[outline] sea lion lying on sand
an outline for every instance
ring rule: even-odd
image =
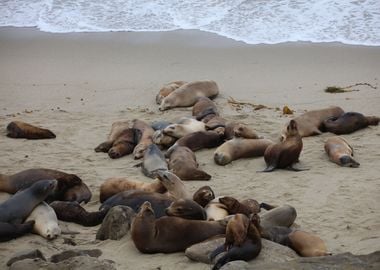
[[[183,218],[187,219],[198,220],[205,220],[207,219],[207,215],[205,211],[202,206],[199,205],[199,204],[192,200],[186,199],[180,199],[175,201],[174,201],[165,211],[168,216],[174,216]]]
[[[199,121],[192,118],[187,118],[185,119],[184,119],[179,123],[172,124],[163,129],[163,133],[170,136],[177,138],[180,138],[188,134],[199,131],[205,131],[205,123]]]
[[[167,169],[168,171],[168,165],[164,155],[158,147],[158,146],[154,144],[150,144],[145,151],[143,161],[141,166],[143,174],[147,176],[148,177],[153,178],[157,177],[157,171],[162,170],[166,171]]]
[[[156,96],[156,102],[159,106],[161,104],[162,100],[166,97],[176,89],[187,83],[188,82],[182,81],[175,81],[166,84],[160,89],[158,94]]]
[[[11,138],[16,138],[37,139],[47,139],[56,138],[56,136],[52,131],[38,127],[32,125],[21,121],[13,121],[7,125],[7,136]]]
[[[218,111],[216,106],[214,102],[212,101],[207,97],[200,97],[194,105],[192,111],[192,116],[194,116],[196,120],[203,121],[204,118],[210,115],[215,116],[219,116]]]
[[[153,143],[152,137],[154,133],[154,131],[152,127],[143,121],[137,119],[133,119],[133,127],[134,129],[139,131],[138,134],[141,135],[137,141],[137,144],[133,151],[133,155],[135,159],[138,159],[143,157],[146,149]]]
[[[353,158],[353,150],[346,140],[338,136],[335,136],[328,139],[325,144],[325,150],[329,157],[331,161],[341,166],[348,167],[353,167],[355,168],[360,166],[360,163],[356,162]]]

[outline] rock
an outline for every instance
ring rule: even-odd
[[[16,253],[12,258],[8,260],[7,265],[7,266],[11,266],[14,263],[21,260],[28,259],[34,259],[38,258],[44,261],[46,261],[45,257],[39,249],[34,249],[36,250],[26,250]]]
[[[133,219],[136,214],[130,207],[124,206],[119,205],[111,208],[105,217],[100,228],[99,229],[96,236],[96,239],[103,240],[109,239],[114,240],[120,240],[123,236],[127,234],[130,229],[131,225]]]
[[[202,262],[207,264],[211,264],[212,263],[209,257],[210,253],[215,250],[218,246],[222,245],[225,241],[225,237],[221,235],[221,237],[210,239],[212,240],[207,240],[197,244],[191,246],[185,250],[185,255],[190,259],[196,261]]]
[[[240,260],[236,260],[238,261],[233,261],[229,262],[220,268],[220,270],[249,270],[249,264],[247,262]]]
[[[98,257],[102,255],[102,251],[98,249],[94,249],[92,250],[70,250],[64,251],[58,254],[51,256],[50,261],[54,263],[57,263],[68,259],[73,257],[82,256]]]

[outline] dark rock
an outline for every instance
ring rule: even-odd
[[[34,249],[36,250],[26,250],[16,253],[12,258],[8,260],[7,265],[7,266],[11,266],[14,263],[21,260],[28,259],[34,259],[38,258],[44,261],[46,261],[45,257],[39,249]]]
[[[240,260],[236,260],[238,261],[233,261],[229,262],[220,268],[220,270],[246,270],[250,269],[250,267],[248,263],[244,261]]]
[[[102,255],[102,251],[98,249],[94,249],[92,250],[70,250],[64,251],[58,254],[51,256],[50,261],[54,263],[57,263],[68,259],[73,257],[82,256],[98,257]]]

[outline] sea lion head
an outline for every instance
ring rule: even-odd
[[[158,178],[168,190],[174,190],[176,186],[177,186],[179,182],[182,182],[180,178],[178,177],[173,173],[167,170],[157,170],[156,173]]]
[[[231,157],[225,153],[221,152],[215,152],[214,155],[214,160],[217,164],[221,165],[225,165],[231,162]]]
[[[179,124],[172,124],[168,126],[163,130],[164,135],[165,134],[173,137],[178,137],[180,132],[181,132],[182,128]]]
[[[202,207],[199,204],[192,200],[186,199],[179,199],[179,200],[172,202],[170,206],[165,210],[165,213],[169,216],[175,216],[190,219],[195,219],[206,220],[207,218],[206,213]]]
[[[258,139],[259,137],[254,131],[246,126],[246,125],[239,123],[234,127],[233,132],[235,137],[240,137],[254,139]]]
[[[159,107],[159,110],[162,111],[169,109],[173,107],[172,100],[170,96],[170,95],[162,99],[161,103]]]
[[[352,158],[351,156],[346,155],[341,157],[340,156],[339,160],[342,166],[347,167],[351,167],[356,168],[360,166],[360,163],[359,163]]]
[[[283,134],[284,138],[285,138],[284,140],[289,137],[295,136],[300,134],[299,133],[297,123],[293,118],[286,127],[285,134]]]
[[[193,200],[203,207],[205,207],[208,203],[214,199],[215,199],[215,195],[213,191],[210,186],[204,186],[200,188],[195,192],[193,196]]]
[[[149,145],[144,143],[141,143],[139,144],[134,148],[133,153],[134,159],[139,159],[143,157],[145,152]]]
[[[150,202],[149,201],[145,201],[140,207],[139,211],[137,215],[137,217],[147,216],[154,217],[155,217],[155,214]]]
[[[223,204],[227,207],[228,211],[229,212],[236,212],[240,206],[240,204],[238,200],[232,197],[227,196],[219,198],[219,202]],[[228,213],[230,214],[232,213]]]
[[[43,235],[49,240],[55,239],[57,237],[61,234],[61,230],[59,226],[58,227],[56,223],[49,223],[49,221],[46,225],[47,227],[45,232],[43,232]]]

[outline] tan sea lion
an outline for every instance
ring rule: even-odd
[[[193,200],[203,207],[205,207],[208,203],[214,199],[215,199],[215,195],[213,191],[210,186],[201,186],[193,195]]]
[[[348,167],[352,167],[356,168],[360,166],[360,163],[356,162],[353,158],[353,150],[346,140],[341,137],[337,136],[333,136],[335,137],[328,138],[328,139],[325,144],[324,148],[331,161],[341,166]]]
[[[169,216],[174,216],[183,218],[187,219],[198,220],[205,220],[207,219],[207,215],[205,211],[202,206],[199,205],[199,204],[192,200],[186,199],[181,199],[174,201],[166,210],[166,214]]]
[[[95,152],[103,152],[107,153],[109,151],[113,144],[116,139],[119,138],[123,131],[129,128],[129,121],[117,121],[113,123],[111,127],[111,130],[106,141],[100,144],[95,148]]]
[[[260,212],[260,204],[255,200],[251,199],[240,202],[236,199],[232,197],[228,196],[224,196],[224,197],[219,198],[219,202],[223,204],[227,207],[227,210],[230,215],[234,214],[238,214],[238,213],[246,215],[248,218],[251,214],[255,214]]]
[[[222,220],[227,216],[229,215],[227,208],[224,204],[220,203],[219,200],[222,197],[216,197],[216,198],[209,202],[204,208],[206,212],[207,216],[207,220]]]
[[[213,131],[197,131],[199,132],[194,132],[186,135],[177,140],[174,145],[169,148],[166,155],[170,156],[171,151],[173,151],[176,146],[182,146],[187,147],[194,152],[205,148],[214,148],[220,146],[224,141],[223,135]]]
[[[128,180],[130,179],[123,177],[125,178],[110,178],[100,185],[100,194],[99,198],[101,203],[112,196],[120,192],[130,190],[141,190],[151,192],[163,193],[167,191],[163,185],[160,180],[156,179],[152,182],[147,182]]]
[[[164,134],[163,130],[156,130],[153,135],[152,138],[153,143],[158,145],[164,148],[167,148],[173,145],[177,140],[177,138]]]
[[[20,121],[13,121],[7,125],[7,136],[11,138],[16,138],[37,139],[47,139],[56,138],[56,135],[52,132],[50,130],[34,126],[30,124]]]
[[[163,131],[164,134],[177,138],[180,138],[188,134],[199,131],[205,131],[205,123],[202,122],[195,119],[189,118],[182,120],[180,123],[172,124],[166,127]]]
[[[153,178],[157,177],[157,171],[161,170],[165,170],[164,171],[168,170],[168,165],[164,155],[158,147],[158,146],[154,144],[150,144],[145,151],[143,157],[143,161],[141,166],[143,174],[147,176],[148,177]]]
[[[364,116],[363,114],[355,112],[347,112],[337,117],[329,117],[323,121],[323,125],[324,131],[333,133],[338,135],[345,134],[349,134],[360,129],[365,128],[370,125],[379,125],[380,117],[370,116]]]
[[[200,97],[194,105],[192,111],[192,116],[194,116],[196,120],[202,121],[205,117],[210,115],[215,116],[219,116],[218,111],[216,106],[214,102],[207,97]]]
[[[156,219],[154,211],[150,203],[146,201],[141,207],[141,209],[133,221],[131,231],[132,239],[137,249],[143,253],[170,253],[183,251],[193,244],[201,242],[213,236],[225,233],[225,225],[218,222],[214,222],[197,220],[190,220],[177,217],[163,217]]]
[[[169,169],[175,174],[182,180],[210,180],[212,176],[201,170],[198,168],[198,164],[194,152],[187,147],[183,146],[175,146],[172,150],[169,157]]]
[[[233,136],[234,137],[239,137],[249,139],[259,139],[260,137],[253,129],[242,123],[233,122],[229,122],[226,126],[225,136],[226,140],[232,139]],[[232,137],[231,136],[230,134],[232,134]]]
[[[163,98],[159,108],[161,111],[176,107],[186,107],[193,106],[197,102],[198,98],[203,97],[207,97],[212,98],[218,95],[219,91],[217,84],[213,81],[197,81],[193,82],[187,83],[176,89],[167,96],[168,97]]]
[[[263,156],[267,148],[271,145],[273,145],[273,141],[266,139],[254,139],[234,138],[224,143],[215,150],[214,155],[214,161],[219,165],[225,165],[235,160],[242,158],[256,157]]]
[[[182,81],[175,81],[166,84],[160,89],[158,94],[156,96],[156,102],[159,106],[161,103],[163,98],[167,97],[168,95],[176,89],[183,85],[187,83],[188,82]]]
[[[55,212],[47,203],[43,202],[36,206],[28,217],[27,216],[26,222],[34,220],[35,222],[33,228],[33,232],[40,235],[45,238],[50,240],[55,238],[61,234],[61,230],[58,224],[58,220]]]
[[[133,151],[133,155],[135,159],[138,159],[143,157],[146,149],[153,143],[152,138],[154,131],[152,127],[143,121],[142,120],[134,119],[133,122],[133,127],[134,129],[139,131],[139,134],[141,134],[141,136],[138,141],[137,139],[137,144]]]
[[[300,136],[304,137],[316,135],[320,135],[322,132],[323,121],[330,117],[338,117],[344,113],[343,109],[335,106],[335,107],[326,108],[326,109],[315,110],[309,111],[295,118],[292,120],[296,121]],[[285,138],[287,133],[286,129],[289,124],[286,124],[282,137]]]
[[[264,154],[264,157],[267,167],[263,172],[270,172],[278,168],[284,169],[287,168],[291,169],[295,171],[300,171],[292,167],[294,163],[298,162],[299,158],[301,152],[303,147],[302,138],[299,133],[297,126],[297,122],[295,120],[291,120],[288,125],[287,130],[285,134],[285,139],[281,142],[268,146]]]
[[[191,199],[192,197],[191,195],[186,188],[186,187],[183,181],[177,176],[173,173],[169,171],[166,171],[160,170],[156,173],[158,178],[165,187],[167,190],[167,196],[168,196],[176,200],[181,199]]]

